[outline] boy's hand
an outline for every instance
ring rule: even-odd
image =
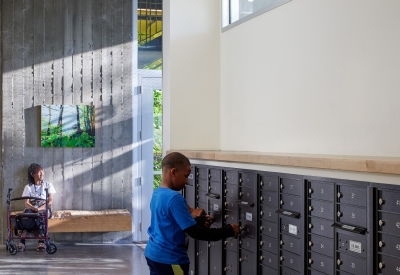
[[[209,215],[206,215],[206,220],[204,224],[207,228],[210,228],[211,224],[214,222],[215,218]]]
[[[199,208],[195,209],[191,208],[189,209],[192,216],[194,218],[204,215],[206,215],[205,211],[204,210],[204,209]]]
[[[240,229],[239,224],[231,224],[232,227],[234,231],[234,236],[232,236],[236,239],[238,236],[240,232]]]

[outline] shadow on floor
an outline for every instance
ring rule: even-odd
[[[23,252],[19,252],[15,255],[11,255],[5,248],[5,244],[0,251],[0,274],[27,274],[34,275],[38,274],[55,275],[72,274],[87,275],[91,274],[102,275],[141,275],[150,274],[143,253],[143,243],[139,246],[135,244],[62,244],[56,243],[57,247],[57,252],[51,255],[45,252],[36,252],[36,243],[27,243],[27,249]]]

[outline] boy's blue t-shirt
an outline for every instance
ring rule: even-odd
[[[185,200],[180,193],[171,189],[159,187],[154,192],[150,203],[151,213],[151,226],[148,228],[149,240],[144,253],[146,257],[156,262],[167,264],[185,264],[189,263],[189,260],[185,246],[185,239],[186,235],[184,230],[193,225],[196,224],[189,211]]]

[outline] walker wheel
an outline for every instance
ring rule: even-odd
[[[8,250],[11,255],[13,255],[17,254],[17,246],[14,244],[9,244],[8,246]]]
[[[51,243],[46,246],[46,250],[48,254],[52,254],[56,253],[57,249],[56,245],[53,243]]]

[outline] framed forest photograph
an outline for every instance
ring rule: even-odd
[[[95,147],[95,110],[94,106],[88,105],[41,105],[41,147]]]

